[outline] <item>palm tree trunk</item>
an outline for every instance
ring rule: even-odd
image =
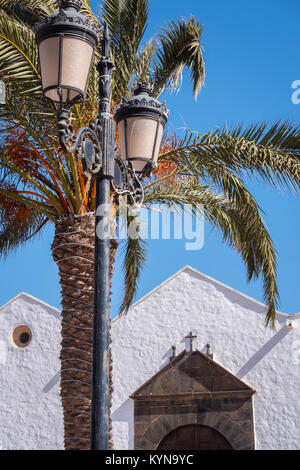
[[[94,305],[93,290],[94,278],[94,214],[82,216],[74,217],[70,216],[66,217],[57,224],[52,249],[52,254],[59,270],[62,300],[62,338],[60,358],[61,362],[61,375],[60,390],[64,419],[64,436],[65,450],[90,450],[91,398],[92,348],[92,324]],[[117,248],[117,241],[112,238],[110,256],[110,279],[113,273],[113,265]],[[112,393],[112,381],[111,377],[112,363],[110,361],[110,397]],[[111,420],[110,421],[110,449],[112,447]]]

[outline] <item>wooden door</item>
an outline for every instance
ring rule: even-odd
[[[178,428],[166,435],[160,443],[157,450],[232,450],[231,446],[224,436],[212,428],[200,425],[186,425]]]

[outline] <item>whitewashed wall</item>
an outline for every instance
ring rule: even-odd
[[[22,293],[0,309],[0,448],[4,450],[21,449],[58,449],[63,448],[63,421],[59,393],[59,376],[60,366],[59,362],[60,340],[60,314],[58,310],[26,294]],[[13,345],[12,334],[17,325],[26,325],[32,330],[32,340],[26,348],[18,348]]]
[[[256,449],[300,449],[299,403],[300,389],[300,314],[294,315],[279,314],[275,332],[264,328],[264,306],[240,293],[190,268],[186,267],[134,305],[127,316],[119,317],[112,322],[112,341],[114,390],[112,415],[113,423],[113,437],[116,449],[133,449],[133,402],[129,397],[134,391],[169,361],[172,345],[176,343],[178,352],[188,346],[184,337],[192,330],[199,335],[194,346],[203,352],[207,342],[211,343],[214,359],[258,391],[254,399]],[[63,421],[59,393],[60,311],[26,294],[21,294],[0,309],[0,448],[5,449],[63,449]],[[32,329],[33,341],[23,350],[12,345],[11,335],[15,327],[24,323]],[[286,323],[289,318],[293,319],[293,328],[287,328]]]
[[[190,268],[186,267],[134,305],[127,315],[114,320],[112,328],[114,393],[112,414],[113,422],[113,436],[116,449],[133,449],[133,401],[128,397],[140,386],[168,362],[171,355],[171,346],[176,343],[178,352],[188,346],[184,337],[192,330],[197,333],[198,337],[194,344],[197,349],[206,351],[205,344],[210,342],[215,360],[242,379],[257,391],[254,400],[256,449],[300,449],[300,408],[299,404],[300,390],[300,314],[293,316],[278,313],[275,332],[264,327],[265,310],[263,305],[236,291]],[[286,323],[289,317],[293,318],[294,328],[287,328]]]

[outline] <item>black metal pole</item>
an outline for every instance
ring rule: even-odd
[[[93,353],[92,386],[91,429],[91,450],[107,450],[109,446],[109,323],[109,312],[110,296],[109,292],[110,256],[110,181],[113,175],[115,148],[115,126],[110,113],[111,78],[113,65],[109,58],[110,39],[106,25],[102,45],[102,57],[98,65],[100,102],[99,113],[99,128],[101,133],[103,165],[101,173],[97,178],[96,183],[95,253],[94,263],[94,305],[93,328]]]
[[[110,249],[110,237],[100,236],[96,229],[95,238],[95,261],[94,300],[93,333],[93,359],[92,382],[92,407],[91,450],[107,450],[109,439],[109,271]],[[107,222],[106,210],[109,206],[110,190],[110,179],[101,177],[96,180],[96,204],[98,215],[96,213],[96,227],[104,227]]]

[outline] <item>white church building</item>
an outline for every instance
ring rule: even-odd
[[[300,313],[291,314],[277,313],[275,330],[264,327],[265,305],[209,277],[190,267],[186,266],[133,305],[127,315],[116,317],[111,323],[114,391],[112,413],[114,448],[118,450],[131,449],[185,449],[187,439],[197,449],[300,449]],[[0,308],[0,449],[63,449],[63,417],[59,394],[60,361],[60,311],[26,293],[21,293]]]

